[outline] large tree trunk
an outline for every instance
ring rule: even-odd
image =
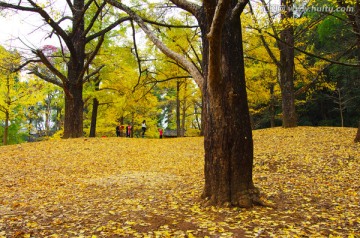
[[[242,207],[249,207],[259,201],[259,192],[254,186],[252,179],[253,157],[253,144],[251,127],[245,82],[242,39],[240,17],[236,17],[231,21],[227,19],[224,24],[221,40],[221,54],[218,63],[221,65],[214,65],[209,62],[209,72],[205,89],[203,93],[204,98],[205,120],[205,182],[203,197],[207,198],[210,204],[220,205],[229,204]],[[217,67],[220,72],[220,77],[211,75],[211,67]],[[238,1],[231,1],[233,7]],[[209,39],[209,42],[216,39]]]
[[[297,126],[297,117],[295,107],[294,80],[294,30],[292,24],[287,20],[292,18],[292,12],[293,0],[281,0],[281,6],[287,6],[285,11],[281,15],[282,20],[287,26],[281,31],[280,35],[281,41],[278,41],[280,52],[280,63],[281,67],[279,68],[280,72],[279,78],[280,82],[282,101],[282,113],[283,127],[288,128]]]
[[[72,22],[74,31],[71,40],[75,50],[74,54],[72,54],[68,63],[68,82],[64,85],[65,97],[65,112],[64,133],[63,138],[75,138],[83,136],[83,115],[84,105],[82,96],[83,86],[82,78],[81,73],[84,69],[85,53],[85,47],[86,41],[84,31],[84,17],[81,11],[83,10],[84,6],[84,0],[75,0],[73,5],[74,9],[78,11],[77,14],[74,14],[74,18]]]
[[[83,89],[82,85],[71,85],[69,89],[69,93],[65,93],[65,112],[64,129],[64,133],[63,138],[77,138],[83,136],[83,114],[84,104],[82,98],[82,89]]]

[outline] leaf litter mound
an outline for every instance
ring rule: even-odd
[[[254,182],[261,190],[264,197],[275,207],[255,207],[251,209],[203,207],[200,197],[204,182],[203,171],[204,157],[203,138],[151,139],[105,138],[83,138],[40,142],[0,147],[0,237],[176,237],[360,237],[360,201],[359,197],[360,185],[360,145],[351,142],[357,130],[349,128],[325,128],[299,127],[292,129],[279,128],[254,131]]]

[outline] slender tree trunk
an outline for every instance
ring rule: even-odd
[[[176,96],[176,121],[177,133],[177,137],[180,137],[181,136],[181,132],[180,117],[180,81],[177,81]]]
[[[184,84],[183,103],[182,107],[181,130],[181,136],[184,137],[185,135],[186,117],[187,101],[187,94],[186,96],[187,92],[187,83],[185,79]]]
[[[292,25],[288,20],[292,18],[292,12],[291,8],[293,5],[293,0],[281,0],[281,6],[287,6],[285,11],[281,15],[283,22],[288,25],[287,27],[280,32],[280,37],[282,41],[278,41],[280,52],[280,65],[281,65],[279,74],[282,100],[282,111],[283,127],[288,128],[297,126],[297,117],[295,107],[294,79],[294,47],[293,49],[294,41],[294,30]]]
[[[343,101],[341,92],[340,88],[337,89],[338,95],[338,100],[339,108],[341,123],[341,127],[344,127],[344,119],[343,112],[344,110],[343,105]]]
[[[7,107],[5,110],[5,125],[3,139],[3,145],[7,145],[8,143],[8,136],[9,126],[10,114],[9,109],[11,105],[10,94],[10,79],[8,75],[6,78],[6,92],[5,96],[6,98],[5,100]]]
[[[90,130],[90,137],[94,137],[96,136],[96,132],[97,116],[99,104],[99,100],[95,97],[94,99],[93,97],[93,105],[91,121]],[[97,80],[95,84],[95,91],[99,91],[100,81],[97,77],[96,81]]]
[[[96,135],[96,128],[97,118],[97,114],[98,110],[99,102],[97,98],[93,98],[93,104],[92,115],[90,129],[90,135],[88,136],[93,137],[97,136]]]
[[[204,93],[206,129],[204,130],[205,134],[205,184],[203,197],[207,198],[210,204],[220,205],[229,204],[242,207],[250,207],[259,200],[259,191],[254,186],[252,178],[253,158],[253,144],[245,81],[241,26],[240,17],[234,17],[233,21],[225,20],[221,40],[221,54],[219,59],[221,76],[220,78],[214,78],[209,74],[207,79],[206,88]],[[234,7],[238,1],[231,1]],[[217,39],[209,39],[210,42]]]
[[[8,138],[9,124],[10,116],[8,111],[6,111],[5,114],[5,125],[3,139],[3,145],[7,145],[8,143]]]
[[[270,122],[271,128],[274,128],[275,126],[275,104],[274,87],[276,85],[272,84],[270,86],[270,96],[271,94],[270,103],[269,113],[270,115]]]

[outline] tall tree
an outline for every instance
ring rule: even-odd
[[[294,77],[294,28],[291,22],[293,15],[293,0],[281,0],[281,6],[285,6],[285,11],[282,11],[281,15],[281,19],[285,28],[280,31],[280,37],[281,41],[278,41],[278,45],[280,52],[280,57],[279,78],[281,90],[282,98],[283,122],[283,127],[288,128],[297,126],[297,117],[295,107]]]
[[[66,65],[66,72],[62,72],[61,68],[57,67],[47,56],[44,49],[31,49],[37,60],[30,60],[24,63],[32,65],[29,71],[44,80],[59,86],[64,90],[65,96],[65,107],[64,138],[77,137],[83,136],[83,115],[84,105],[82,93],[83,93],[83,84],[86,82],[102,68],[100,67],[90,71],[91,67],[89,67],[96,56],[103,42],[104,35],[119,24],[127,20],[127,17],[120,18],[111,24],[109,24],[96,32],[91,31],[95,24],[101,12],[105,10],[105,2],[98,3],[96,0],[90,0],[85,3],[85,0],[66,1],[69,10],[69,15],[62,16],[61,19],[56,19],[56,13],[52,17],[52,12],[51,8],[42,7],[39,1],[28,0],[24,1],[20,0],[13,0],[8,2],[0,1],[0,7],[7,9],[11,9],[35,13],[43,19],[44,23],[51,27],[52,30],[50,36],[54,34],[59,38],[62,45],[62,49],[57,57],[61,57]],[[85,17],[88,11],[94,5],[96,9],[89,18],[90,20],[85,25]],[[39,63],[44,64],[47,68],[48,73],[41,71],[37,64]],[[63,21],[71,21],[71,26],[67,28],[60,26]],[[86,49],[86,46],[94,43],[94,47]],[[55,4],[55,1],[49,4]]]
[[[260,202],[258,189],[254,186],[252,178],[253,158],[253,144],[245,81],[240,15],[249,1],[223,0],[204,1],[202,6],[183,0],[171,0],[174,4],[195,16],[201,29],[203,49],[202,73],[182,55],[167,48],[136,13],[120,2],[113,0],[105,0],[111,4],[128,13],[139,25],[158,48],[169,57],[181,64],[193,77],[201,89],[203,94],[205,127],[204,131],[205,137],[205,185],[203,193],[203,198],[207,199],[208,203],[218,205],[230,204],[236,206],[249,207]]]
[[[353,7],[353,11],[346,11],[346,16],[347,14],[348,19],[356,38],[356,51],[357,63],[360,64],[360,2],[359,0],[351,1],[337,0],[337,4],[344,9],[349,9],[349,7]],[[356,142],[360,142],[360,119],[359,122],[357,133],[354,140]],[[359,78],[358,81],[360,80]]]
[[[6,145],[8,144],[9,128],[11,120],[15,117],[13,116],[15,108],[19,105],[21,99],[26,95],[23,90],[22,84],[19,80],[18,75],[15,71],[20,61],[20,56],[17,52],[13,52],[5,50],[4,48],[0,46],[0,94],[1,98],[0,103],[0,111],[4,116],[4,125],[3,144]]]
[[[281,4],[280,21],[281,26],[280,30],[276,29],[273,17],[267,4],[264,0],[262,0],[263,9],[264,8],[276,39],[277,47],[280,53],[279,60],[271,49],[268,42],[267,43],[260,27],[257,28],[261,40],[271,59],[278,69],[278,80],[281,88],[282,110],[282,122],[284,128],[297,127],[297,116],[295,106],[294,74],[295,66],[294,59],[295,55],[294,48],[294,28],[292,20],[293,20],[293,10],[294,0],[281,0],[280,3]],[[257,26],[259,21],[257,20],[253,10],[251,9],[252,14]]]

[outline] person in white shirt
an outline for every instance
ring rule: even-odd
[[[146,130],[146,122],[145,119],[142,123],[142,136],[144,139],[144,137]]]

